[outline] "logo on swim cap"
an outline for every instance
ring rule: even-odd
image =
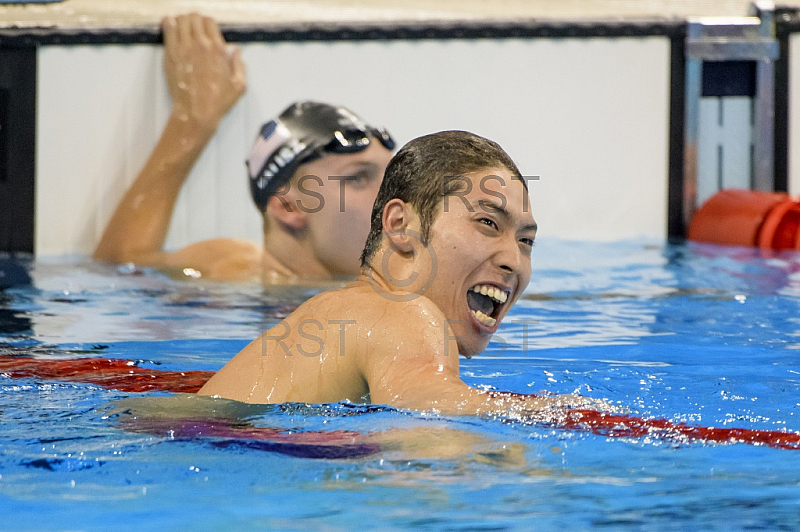
[[[246,162],[250,179],[259,181],[259,188],[263,189],[266,185],[261,183],[266,163],[269,157],[288,140],[292,139],[292,135],[288,128],[277,120],[272,120],[264,124],[250,152]],[[274,170],[270,175],[270,177],[274,176]]]
[[[290,139],[287,143],[278,150],[263,167],[263,169],[257,177],[256,185],[259,189],[264,190],[272,179],[285,167],[293,161],[297,155],[305,149],[305,145],[295,139]]]

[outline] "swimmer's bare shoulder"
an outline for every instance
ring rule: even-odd
[[[169,272],[182,273],[188,268],[204,279],[226,281],[242,281],[259,280],[262,276],[263,249],[258,245],[248,240],[228,238],[217,238],[191,244],[179,250],[171,252],[160,252],[147,259],[142,261],[143,265],[150,266]]]
[[[399,291],[386,292],[363,281],[333,296],[337,307],[343,300],[351,303],[347,318],[355,322],[352,331],[355,336],[347,352],[357,364],[353,369],[364,382],[370,394],[365,398],[374,404],[384,404],[406,409],[422,411],[434,411],[450,415],[511,414],[525,417],[538,415],[543,412],[573,406],[587,408],[608,409],[605,403],[569,394],[560,396],[542,396],[521,394],[510,392],[489,392],[472,388],[461,380],[459,369],[460,357],[456,333],[439,307],[426,297]]]
[[[365,401],[399,405],[408,394],[399,392],[410,384],[407,379],[423,370],[445,372],[458,379],[458,349],[441,311],[429,299],[412,294],[376,292],[366,281],[357,281],[343,288],[323,293],[306,301],[288,317],[248,345],[208,382],[199,393],[254,403]]]
[[[362,280],[347,287],[321,294],[307,301],[288,317],[247,346],[210,380],[198,393],[253,403],[277,403],[290,402],[323,403],[346,401],[389,405],[410,410],[434,410],[445,414],[466,415],[515,412],[521,415],[531,415],[543,410],[580,403],[581,407],[592,407],[586,400],[573,396],[545,397],[504,392],[487,392],[469,387],[460,378],[457,338],[441,310],[427,298],[401,292],[378,292]]]
[[[331,397],[329,382],[336,378],[340,380],[353,372],[344,367],[353,364],[354,356],[348,356],[346,337],[343,342],[338,334],[328,334],[332,325],[338,333],[341,327],[358,321],[352,318],[357,307],[348,296],[353,292],[352,288],[346,287],[341,289],[322,293],[307,300],[286,318],[263,333],[243,349],[206,383],[198,393],[202,395],[211,395],[251,403],[316,402],[337,402],[346,398]],[[340,344],[344,344],[345,351],[339,352]],[[345,329],[348,336],[353,333]]]

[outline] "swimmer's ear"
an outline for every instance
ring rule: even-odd
[[[411,220],[413,213],[410,205],[399,199],[395,198],[386,203],[384,207],[382,219],[382,226],[386,237],[394,248],[400,251],[409,253],[413,251],[413,239],[408,235],[406,230]]]
[[[275,195],[270,197],[267,203],[267,212],[271,214],[278,222],[294,231],[299,231],[306,228],[308,221],[308,217],[306,211],[300,208],[291,196],[291,192],[281,195]]]

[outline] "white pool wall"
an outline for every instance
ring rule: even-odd
[[[243,161],[260,125],[295,100],[314,99],[347,105],[373,123],[385,125],[401,144],[417,136],[445,129],[467,129],[500,142],[517,162],[523,174],[541,176],[531,184],[532,210],[541,228],[539,236],[601,241],[640,237],[666,237],[670,74],[670,43],[667,37],[633,37],[629,38],[562,38],[341,42],[243,43],[249,90],[224,121],[190,175],[178,201],[166,244],[171,250],[208,237],[229,236],[261,241],[261,220],[250,201]],[[145,162],[169,114],[170,103],[162,68],[162,47],[152,45],[44,46],[38,52],[36,191],[36,255],[90,254],[116,205]],[[792,166],[792,184],[797,187],[797,165]]]

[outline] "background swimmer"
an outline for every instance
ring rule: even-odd
[[[291,106],[261,129],[248,160],[252,194],[263,216],[264,244],[229,238],[202,241],[171,252],[162,249],[177,196],[190,171],[222,119],[245,91],[245,73],[238,49],[230,53],[214,20],[196,14],[164,19],[165,71],[174,108],[151,156],[115,211],[93,256],[97,259],[120,263],[126,262],[220,280],[261,280],[266,283],[282,283],[356,276],[359,270],[358,258],[368,231],[370,210],[395,143],[384,130],[370,126],[346,108],[306,101]]]
[[[374,207],[370,235],[362,256],[363,274],[350,286],[318,295],[300,306],[294,313],[243,349],[198,392],[202,395],[212,395],[252,403],[303,402],[307,403],[364,402],[453,414],[518,413],[527,417],[550,407],[588,405],[588,400],[574,396],[538,396],[476,390],[466,385],[459,377],[459,354],[470,357],[484,350],[508,311],[527,286],[531,275],[531,249],[538,229],[529,207],[527,186],[512,159],[495,143],[467,132],[451,131],[421,137],[404,146],[391,161]]]

